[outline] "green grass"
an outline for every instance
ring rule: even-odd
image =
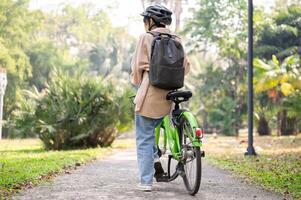
[[[111,148],[99,148],[78,150],[60,151],[44,151],[42,144],[38,139],[24,139],[22,140],[0,140],[0,197],[7,196],[29,184],[31,185],[35,185],[42,181],[51,178],[52,174],[63,172],[67,168],[79,163],[84,163],[107,154],[111,152]]]
[[[241,137],[240,138],[230,137],[219,137],[217,138],[209,137],[204,145],[204,148],[207,154],[207,158],[210,163],[222,168],[230,170],[243,177],[248,181],[261,186],[267,189],[281,193],[287,196],[291,196],[295,199],[301,199],[301,137],[292,136],[294,137],[255,137],[255,148],[259,156],[254,157],[244,156],[243,154],[246,149],[247,144],[245,138]]]

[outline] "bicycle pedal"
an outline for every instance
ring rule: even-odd
[[[201,157],[205,157],[205,151],[201,151]]]
[[[181,164],[179,163],[176,168],[176,170],[177,174],[178,174],[183,177],[184,175],[185,177],[185,173],[183,164]]]
[[[162,166],[160,162],[155,162],[154,165],[155,170],[155,174],[156,176],[162,174],[164,174],[164,168],[163,170]]]
[[[185,171],[179,170],[177,172],[181,177],[185,176]]]
[[[166,173],[161,174],[155,175],[155,178],[157,182],[168,182],[169,180],[168,174]]]

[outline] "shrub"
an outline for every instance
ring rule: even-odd
[[[222,134],[229,135],[235,135],[235,109],[236,103],[232,98],[228,97],[224,97],[213,108],[209,110],[208,115],[210,125],[214,126],[215,127],[219,130],[220,130]]]
[[[13,124],[14,128],[18,134],[25,135],[25,132],[38,134],[39,138],[43,141],[46,149],[60,150],[61,149],[80,148],[102,146],[109,146],[115,138],[117,130],[116,125],[130,124],[132,120],[129,118],[124,119],[120,122],[119,117],[128,112],[127,107],[117,105],[125,95],[128,95],[128,90],[123,91],[117,90],[109,81],[105,81],[101,78],[95,78],[80,76],[71,77],[65,74],[55,72],[51,78],[45,89],[40,92],[38,90],[30,91],[24,91],[24,102],[20,102],[19,109],[14,113]]]

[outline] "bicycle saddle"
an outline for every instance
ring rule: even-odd
[[[171,101],[181,102],[189,100],[190,97],[192,97],[192,95],[191,91],[172,91],[168,93],[166,97],[167,100],[173,100]]]

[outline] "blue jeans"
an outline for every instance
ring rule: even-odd
[[[158,119],[154,119],[146,117],[137,114],[135,115],[136,135],[137,158],[138,163],[140,182],[143,185],[152,185],[153,181],[154,169],[154,159],[158,159],[159,157],[157,153],[157,148],[155,144],[155,127],[161,122],[163,118]]]

